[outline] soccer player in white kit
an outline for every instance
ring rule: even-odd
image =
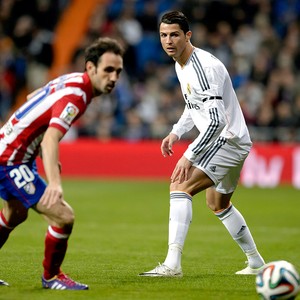
[[[165,261],[152,270],[138,275],[145,276],[182,276],[181,257],[184,244],[192,218],[192,200],[193,196],[206,189],[206,201],[208,206],[222,222],[232,237],[242,249],[247,258],[247,267],[235,273],[246,275],[255,274],[264,266],[264,261],[259,252],[244,218],[231,202],[232,195],[237,186],[242,166],[252,146],[248,130],[228,73],[223,63],[211,54],[193,46],[190,41],[192,34],[189,28],[188,20],[182,12],[175,11],[163,14],[159,27],[160,38],[163,49],[168,55],[174,59],[176,71],[186,105],[183,113],[179,120],[174,126],[170,134],[162,140],[161,151],[163,156],[173,156],[173,144],[177,142],[182,135],[196,126],[199,131],[199,135],[188,147],[177,163],[171,176],[168,251]]]
[[[77,282],[68,277],[61,269],[62,264],[67,250],[68,240],[71,234],[74,222],[74,214],[73,210],[63,197],[63,191],[61,182],[58,144],[74,122],[81,116],[94,98],[112,91],[123,68],[123,48],[116,40],[109,38],[100,38],[87,48],[85,54],[85,72],[66,74],[55,79],[29,96],[27,101],[13,114],[0,130],[0,196],[3,200],[3,207],[0,211],[0,248],[4,245],[12,231],[27,218],[29,208],[33,209],[44,217],[49,224],[45,239],[45,249],[43,263],[42,287],[47,289],[66,290],[88,290],[88,285]],[[39,175],[36,168],[35,159],[40,153],[47,178],[47,184]],[[0,285],[9,285],[5,282],[0,280]]]

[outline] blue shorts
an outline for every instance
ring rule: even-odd
[[[15,199],[19,200],[23,205],[24,207],[29,208],[36,204],[40,199],[44,192],[46,188],[46,182],[39,176],[35,162],[31,162],[23,164],[11,166],[6,166],[0,165],[0,196],[3,200],[8,201]]]

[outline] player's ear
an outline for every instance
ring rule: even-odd
[[[186,34],[186,41],[189,42],[192,36],[192,31],[188,31]]]
[[[92,74],[95,70],[95,66],[93,62],[89,61],[87,61],[85,65],[85,67],[88,72],[92,72]]]

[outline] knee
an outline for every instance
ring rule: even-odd
[[[170,192],[177,191],[178,191],[178,188],[176,183],[171,183],[170,186],[169,190],[170,188]]]
[[[74,213],[73,209],[69,206],[65,206],[56,216],[57,217],[51,218],[49,219],[51,220],[50,224],[52,224],[58,227],[67,229],[71,230],[73,227],[73,226],[75,219]],[[53,222],[54,220],[54,224]]]
[[[72,228],[75,220],[75,217],[74,212],[72,208],[69,208],[63,215],[62,219],[63,225],[62,223],[63,227],[65,227]]]
[[[193,190],[191,187],[182,185],[182,184],[177,183],[179,182],[175,182],[170,184],[170,192],[180,191],[188,194],[192,196],[194,195]]]

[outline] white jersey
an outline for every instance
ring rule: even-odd
[[[177,123],[173,126],[172,133],[176,134],[179,138],[185,133],[190,131],[195,125],[201,134],[190,144],[184,155],[189,160],[193,162],[199,155],[209,151],[212,156],[227,142],[239,149],[250,150],[252,144],[242,111],[241,109],[229,75],[223,63],[207,51],[195,48],[187,63],[182,67],[176,62],[175,67],[178,78],[180,82],[181,88],[186,104],[183,114]]]

